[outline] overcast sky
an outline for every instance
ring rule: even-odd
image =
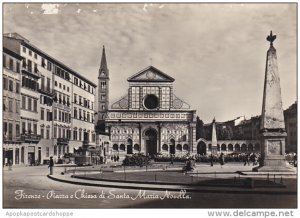
[[[205,123],[210,122],[215,116],[217,121],[226,121],[242,115],[248,118],[261,114],[266,53],[269,46],[266,37],[271,29],[278,36],[274,44],[277,52],[281,85],[284,110],[296,101],[297,76],[296,67],[296,4],[250,4],[101,4],[61,4],[57,5],[25,4],[3,4],[3,32],[16,32],[27,38],[30,42],[49,54],[96,83],[103,45],[105,45],[108,65],[110,72],[110,103],[116,101],[126,93],[128,87],[127,78],[151,64],[171,76],[175,78],[174,87],[175,94],[190,104],[192,109],[197,110],[197,114]]]

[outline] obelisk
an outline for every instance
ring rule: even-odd
[[[215,119],[214,117],[212,124],[212,142],[211,146],[212,145],[211,149],[211,153],[214,155],[216,155],[218,152],[217,141],[216,128]]]
[[[270,46],[267,52],[265,74],[263,98],[262,110],[260,126],[261,138],[261,162],[259,167],[252,169],[259,171],[288,171],[289,169],[285,160],[284,153],[285,155],[285,138],[287,135],[285,130],[285,126],[282,105],[280,81],[279,73],[278,69],[277,60],[276,50],[273,45],[274,40],[276,39],[276,35],[272,35],[272,30],[267,38],[270,43]]]

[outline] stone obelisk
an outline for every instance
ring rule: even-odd
[[[284,155],[285,153],[285,138],[287,135],[285,130],[285,126],[282,105],[280,81],[279,73],[278,69],[277,60],[276,50],[273,45],[274,40],[276,39],[276,35],[272,35],[272,30],[267,38],[270,43],[270,46],[267,52],[264,87],[261,120],[260,126],[261,136],[261,150],[262,160],[259,167],[252,169],[259,171],[288,171],[289,169],[286,163]]]
[[[212,144],[211,151],[214,156],[215,155],[218,153],[217,141],[216,126],[215,122],[215,118],[214,117],[212,124],[212,142],[211,146]]]

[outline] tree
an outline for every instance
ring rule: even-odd
[[[200,138],[205,138],[204,124],[202,120],[197,116],[196,121],[196,140],[198,140]]]

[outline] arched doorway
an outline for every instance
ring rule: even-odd
[[[222,144],[221,147],[221,151],[223,151],[223,152],[227,151],[226,145],[224,144]]]
[[[241,151],[243,152],[247,152],[247,145],[246,144],[242,144]]]
[[[134,150],[137,151],[141,150],[140,149],[140,148],[139,144],[135,144],[134,146]]]
[[[238,152],[240,151],[240,146],[241,145],[237,144],[235,146],[235,151]]]
[[[176,149],[178,151],[182,151],[182,145],[181,144],[177,144]]]
[[[175,141],[176,140],[172,139],[170,141],[170,154],[175,154]]]
[[[202,141],[200,141],[197,146],[197,154],[204,155],[206,154],[206,144]]]
[[[133,143],[131,139],[128,139],[127,142],[127,154],[132,154],[133,152]]]
[[[145,140],[146,150],[146,154],[149,154],[147,155],[152,156],[156,154],[157,152],[157,132],[153,129],[148,129],[145,133]]]
[[[183,149],[185,151],[189,151],[189,145],[188,144],[184,144]]]
[[[248,150],[249,152],[253,152],[253,145],[251,144],[248,145]]]
[[[118,151],[118,144],[114,144],[113,146],[113,150],[116,151]]]
[[[122,144],[120,146],[120,151],[125,151],[125,146],[126,145]]]

